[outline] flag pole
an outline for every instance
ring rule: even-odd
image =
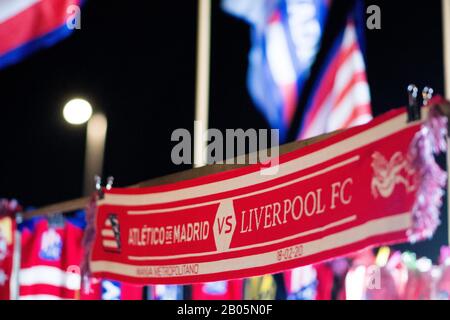
[[[206,146],[207,142],[203,134],[208,129],[209,111],[210,68],[211,27],[211,0],[198,0],[198,14],[197,37],[197,59],[196,84],[194,138],[194,167],[200,167],[206,165]]]
[[[450,99],[450,0],[442,0],[442,8],[443,30],[443,36],[444,58],[445,82],[445,95],[447,99]],[[450,175],[449,171],[450,165],[450,140],[447,136],[447,170],[448,174],[447,189],[447,209],[448,231],[448,242],[450,245],[450,219],[449,215],[450,209]]]

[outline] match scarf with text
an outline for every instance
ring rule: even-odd
[[[260,164],[158,187],[117,189],[105,190],[104,198],[98,201],[95,217],[95,235],[90,256],[90,268],[92,275],[141,284],[182,284],[243,278],[279,272],[344,255],[370,246],[420,240],[431,236],[439,223],[439,208],[447,174],[435,163],[433,154],[445,150],[446,118],[439,115],[435,107],[423,108],[423,120],[407,124],[406,109],[393,110],[365,125],[350,129],[325,140],[280,156],[278,167],[267,168]]]

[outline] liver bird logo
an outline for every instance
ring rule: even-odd
[[[416,173],[410,164],[410,162],[401,152],[397,152],[391,157],[389,161],[378,151],[372,154],[372,160],[373,176],[371,184],[371,191],[374,198],[378,198],[380,196],[384,198],[390,197],[394,191],[396,186],[400,184],[404,186],[407,193],[413,192],[416,188]]]

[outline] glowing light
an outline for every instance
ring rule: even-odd
[[[87,101],[82,99],[73,99],[68,102],[65,106],[63,110],[63,115],[66,121],[71,124],[76,125],[80,125],[86,123],[91,117],[93,112],[91,104]]]

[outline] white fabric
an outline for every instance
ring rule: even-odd
[[[0,0],[0,23],[2,23],[7,20],[25,10],[33,5],[37,3],[42,0]]]

